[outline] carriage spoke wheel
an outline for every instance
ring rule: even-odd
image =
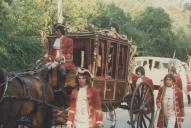
[[[115,128],[116,122],[116,115],[115,108],[110,101],[108,101],[104,103],[104,108],[106,108],[106,118],[110,123],[111,121],[111,127],[109,128]]]
[[[142,82],[136,87],[133,93],[130,106],[130,121],[132,128],[153,128],[154,109],[154,97],[152,88],[147,84],[144,82]]]

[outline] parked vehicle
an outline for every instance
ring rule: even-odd
[[[184,62],[183,62],[178,59],[169,58],[161,57],[144,56],[140,57],[135,57],[135,66],[134,70],[139,66],[143,66],[145,69],[146,76],[150,77],[152,79],[155,86],[156,87],[158,88],[162,83],[162,81],[164,77],[168,72],[168,70],[172,65],[176,67],[177,71],[177,72],[181,74],[182,71],[187,69],[188,65]]]

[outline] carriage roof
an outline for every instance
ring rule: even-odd
[[[74,39],[75,38],[79,39],[88,38],[93,39],[97,38],[107,40],[111,42],[112,42],[125,45],[131,45],[132,43],[132,41],[120,39],[114,38],[106,33],[103,29],[102,31],[95,31],[89,32],[91,31],[85,32],[87,31],[83,32],[69,32],[65,35],[68,36]],[[48,36],[48,38],[55,38],[55,36]]]

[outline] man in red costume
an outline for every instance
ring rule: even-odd
[[[67,128],[101,128],[102,126],[102,119],[103,121],[101,106],[101,102],[100,95],[96,88],[92,87],[91,79],[92,76],[90,72],[86,69],[79,69],[78,71],[77,80],[78,78],[79,87],[73,90],[71,95],[70,106],[68,114]]]
[[[182,123],[184,118],[184,110],[183,97],[181,89],[179,87],[175,86],[175,82],[176,82],[175,78],[173,74],[167,74],[164,79],[164,86],[162,86],[159,90],[158,95],[156,101],[157,108],[161,110],[160,111],[157,126],[159,128],[180,128],[182,127]]]
[[[49,55],[49,59],[52,61],[62,61],[60,60],[65,59],[65,61],[64,66],[66,70],[69,70],[74,69],[75,65],[74,67],[73,58],[73,40],[70,38],[64,35],[65,33],[64,26],[60,25],[56,26],[55,29],[56,39],[52,42],[50,44],[49,54],[47,55]]]
[[[60,87],[62,87],[64,86],[65,78],[67,72],[74,69],[75,67],[74,63],[73,62],[73,40],[70,38],[64,35],[65,33],[64,26],[63,26],[59,24],[57,25],[56,25],[54,30],[55,32],[56,37],[54,41],[50,43],[48,56],[50,61],[52,62],[52,65],[58,65],[60,63],[58,71],[59,75],[60,73],[60,77],[59,79],[61,84]]]
[[[145,70],[142,66],[138,66],[140,67],[137,67],[135,71],[136,74],[137,75],[132,78],[133,84],[134,85],[138,86],[140,83],[145,82],[153,89],[154,89],[154,87],[152,79],[149,78],[145,76]]]

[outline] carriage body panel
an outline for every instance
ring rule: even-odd
[[[93,86],[95,86],[99,91],[100,89],[100,94],[103,102],[108,100],[113,102],[120,103],[124,96],[128,90],[129,83],[128,82],[129,68],[129,64],[131,48],[131,44],[126,40],[121,40],[113,38],[109,36],[94,32],[84,32],[79,33],[69,33],[67,36],[71,37],[73,39],[74,43],[74,47],[73,58],[74,62],[77,67],[82,67],[90,70],[94,77],[93,82]]]

